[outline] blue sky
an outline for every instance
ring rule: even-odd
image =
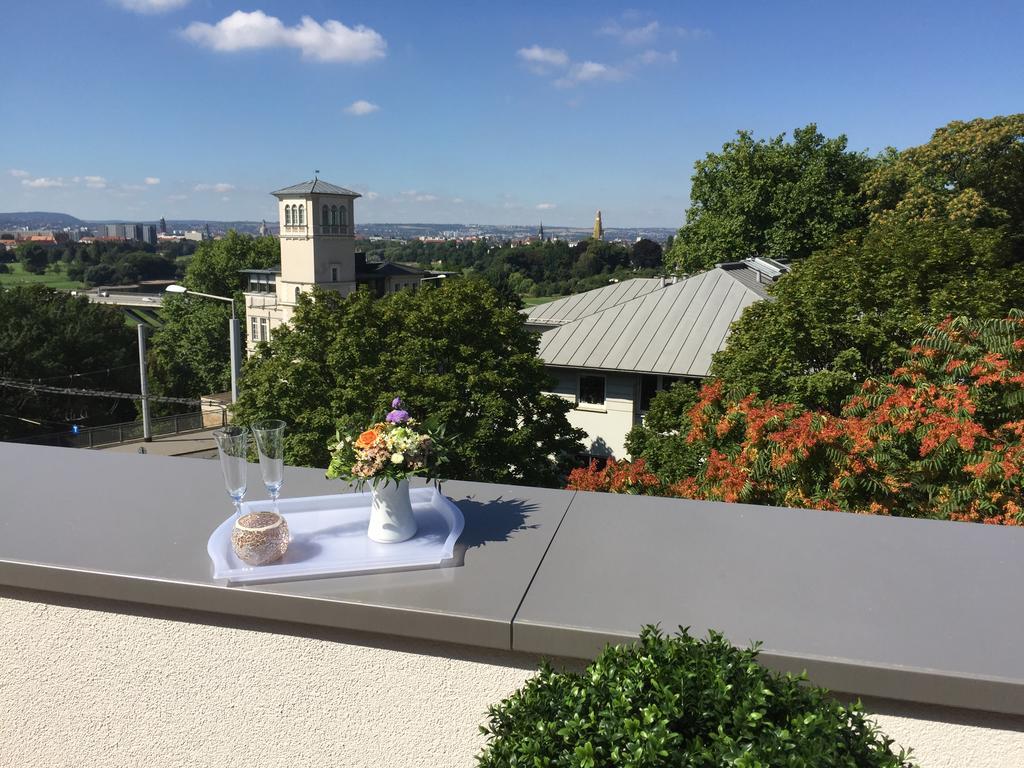
[[[276,210],[268,191],[309,178],[317,168],[324,179],[359,190],[358,221],[518,223],[588,226],[599,207],[607,226],[678,226],[684,217],[693,162],[744,128],[766,137],[815,121],[827,135],[846,133],[852,147],[873,151],[919,144],[946,121],[1021,111],[1024,92],[1024,2],[654,2],[632,8],[613,2],[414,2],[311,0],[253,0],[251,6],[217,0],[5,0],[3,73],[0,77],[0,210],[60,210],[85,218],[151,218],[270,219]]]

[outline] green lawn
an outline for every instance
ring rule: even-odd
[[[564,297],[559,296],[539,297],[531,297],[521,296],[522,300],[525,307],[531,307],[550,302]]]
[[[0,274],[0,286],[27,285],[43,284],[56,289],[80,289],[86,287],[83,282],[68,279],[62,265],[52,265],[45,274],[38,275],[26,272],[23,265],[19,263],[13,263],[7,265],[11,273]]]

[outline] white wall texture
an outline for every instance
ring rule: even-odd
[[[472,766],[483,741],[478,731],[487,707],[520,686],[536,667],[537,659],[526,655],[356,633],[216,617],[191,612],[158,609],[3,588],[0,599],[0,766],[14,768],[215,766],[219,768],[250,766]],[[880,723],[899,743],[913,745],[924,768],[989,768],[1024,765],[1024,719],[874,701]]]

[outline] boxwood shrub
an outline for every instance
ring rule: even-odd
[[[645,627],[637,644],[609,647],[581,673],[555,672],[545,661],[537,675],[509,698],[490,708],[487,725],[480,728],[489,738],[477,761],[480,768],[516,768],[629,766],[633,768],[717,768],[724,765],[739,768],[910,768],[909,752],[892,752],[892,742],[867,718],[858,705],[844,706],[822,689],[807,685],[805,678],[768,671],[757,662],[758,648],[738,649],[714,631],[705,639],[693,638],[684,628],[671,637],[654,627]]]

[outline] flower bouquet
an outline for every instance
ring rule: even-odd
[[[410,501],[408,478],[414,476],[436,477],[436,471],[445,459],[442,447],[443,427],[432,417],[421,423],[413,419],[403,407],[400,397],[392,401],[392,410],[383,418],[357,434],[337,433],[336,440],[330,447],[332,455],[327,478],[338,478],[351,482],[361,489],[369,482],[371,486],[371,512],[368,535],[372,540],[384,543],[396,543],[414,537],[417,528]]]

